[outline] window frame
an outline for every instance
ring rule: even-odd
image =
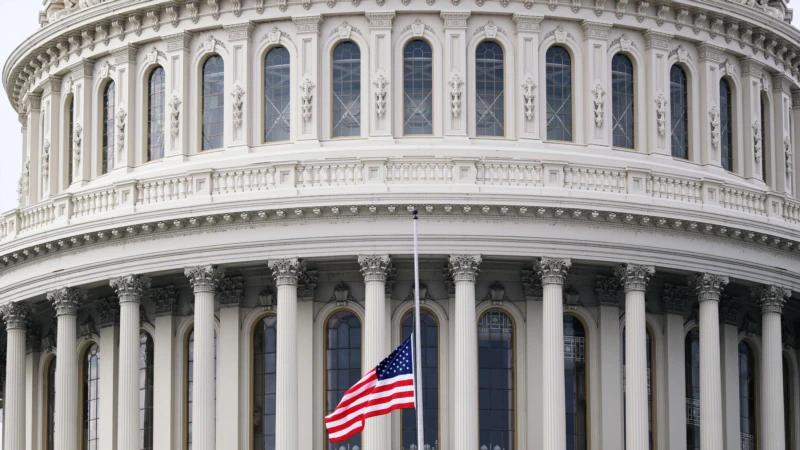
[[[476,318],[479,326],[482,317],[493,312],[499,312],[507,316],[510,321],[512,326],[511,353],[512,357],[510,371],[512,375],[512,398],[513,418],[512,422],[513,426],[513,442],[511,448],[515,449],[518,448],[520,431],[519,420],[520,415],[517,398],[518,392],[518,365],[519,359],[517,353],[519,350],[517,321],[516,321],[512,312],[500,307],[490,307],[484,310],[476,311]],[[476,344],[478,351],[476,362],[478,372],[475,376],[480,387],[480,328],[476,330]],[[480,436],[480,388],[478,388],[478,432]],[[480,438],[479,436],[478,443],[480,446]]]
[[[609,61],[609,76],[610,88],[608,91],[611,98],[609,108],[611,124],[610,123],[611,143],[611,148],[616,150],[629,151],[638,151],[637,139],[639,138],[638,128],[639,122],[636,116],[638,108],[637,102],[639,101],[638,85],[637,81],[638,71],[635,57],[629,52],[620,50],[614,53]],[[631,63],[631,93],[632,99],[631,103],[632,109],[632,135],[630,139],[633,147],[625,147],[619,146],[614,143],[614,81],[614,74],[613,59],[618,56],[623,56]]]
[[[197,111],[199,115],[197,132],[198,142],[196,153],[199,154],[225,150],[226,146],[227,117],[228,103],[225,97],[228,91],[227,86],[225,85],[227,65],[225,58],[218,52],[210,52],[202,57],[198,66],[198,104]],[[206,149],[203,148],[204,144],[204,137],[203,130],[205,122],[203,117],[205,109],[204,104],[205,67],[209,60],[214,57],[219,57],[222,62],[222,90],[221,97],[223,98],[222,111],[222,146]]]
[[[255,417],[255,372],[256,368],[255,363],[256,349],[255,342],[257,329],[263,321],[270,317],[275,317],[276,321],[275,328],[277,333],[278,324],[277,321],[277,312],[267,312],[258,316],[253,322],[253,324],[250,328],[250,340],[251,346],[249,354],[250,364],[250,368],[249,372],[250,380],[249,411],[249,417]],[[248,448],[256,450],[254,446],[255,436],[255,424],[251,423],[249,436],[250,440]],[[276,383],[276,396],[277,394],[277,381]],[[276,356],[278,350],[276,345]]]
[[[100,360],[102,348],[97,340],[91,339],[83,343],[79,361],[79,382],[80,386],[79,391],[79,409],[80,411],[79,416],[80,424],[78,432],[79,439],[77,447],[81,450],[89,450],[86,445],[88,441],[85,442],[84,429],[86,410],[86,391],[87,378],[86,367],[88,354],[95,345],[97,348],[98,370],[98,376],[96,380],[98,384],[98,396],[95,400],[99,402],[99,397],[100,391],[99,387],[100,377]],[[98,404],[98,414],[97,418],[93,420],[99,423],[100,417],[100,409]],[[98,433],[97,442],[100,441]]]
[[[586,378],[585,384],[586,394],[586,449],[591,449],[591,433],[592,429],[591,418],[592,414],[591,413],[591,374],[590,357],[591,345],[589,329],[587,322],[579,315],[573,312],[565,311],[562,315],[562,329],[563,327],[563,317],[569,316],[580,322],[584,329],[584,350],[585,354],[584,359]]]
[[[754,441],[754,449],[759,450],[763,449],[760,442],[761,434],[761,426],[760,422],[761,418],[760,409],[760,362],[759,360],[760,356],[758,352],[756,343],[749,339],[740,337],[737,343],[737,369],[741,370],[740,365],[741,352],[739,350],[739,346],[743,344],[747,346],[752,357],[753,379],[753,393],[752,397],[748,396],[748,399],[753,401],[753,407],[754,417],[752,418],[755,428],[753,435]],[[741,394],[741,372],[736,374],[739,382],[739,406],[740,440],[741,443],[741,437],[744,433],[741,429],[741,422],[743,418],[741,414],[741,403],[742,399]]]
[[[260,79],[261,83],[260,87],[261,91],[260,101],[261,107],[261,125],[260,138],[262,145],[271,145],[287,143],[294,140],[293,136],[294,132],[293,120],[296,115],[294,109],[296,107],[293,93],[295,84],[294,77],[295,67],[294,55],[290,46],[282,41],[281,42],[267,47],[264,49],[262,58],[260,58]],[[266,79],[267,75],[266,68],[266,62],[270,52],[278,48],[282,48],[286,50],[289,56],[289,129],[289,138],[285,140],[271,141],[266,140],[267,129],[266,125],[267,113],[266,97],[267,93],[266,86]]]
[[[467,102],[462,101],[462,114],[464,113],[465,103],[468,108],[469,100],[473,100],[475,106],[471,108],[474,117],[471,122],[474,131],[473,136],[478,139],[505,139],[509,137],[508,128],[509,122],[508,93],[506,89],[509,84],[508,73],[509,64],[507,60],[508,53],[504,44],[499,39],[489,38],[484,38],[477,42],[472,53],[473,59],[471,76],[473,76],[472,87],[472,92],[469,93],[470,97]],[[482,135],[478,134],[478,116],[477,111],[478,100],[477,53],[479,48],[486,43],[491,43],[497,45],[500,49],[502,53],[502,99],[503,121],[502,125],[503,135]],[[462,96],[466,95],[462,92]]]
[[[732,79],[728,76],[722,76],[717,83],[717,95],[719,95],[719,106],[720,140],[719,146],[720,158],[720,166],[725,170],[733,174],[738,174],[737,168],[738,160],[737,155],[736,136],[737,116],[736,111],[737,103],[736,86]],[[727,110],[730,116],[727,127],[730,131],[730,162],[729,160],[730,169],[723,164],[723,144],[725,141],[725,133],[723,133],[723,121],[726,116],[723,113],[721,91],[723,82],[726,83],[729,93],[729,98],[727,104]]]
[[[330,89],[329,96],[331,103],[329,110],[329,121],[328,126],[330,127],[328,135],[331,140],[342,140],[363,138],[365,133],[364,126],[366,116],[364,106],[365,76],[364,78],[365,59],[362,45],[351,37],[346,39],[340,39],[334,42],[330,47],[329,62],[330,60],[329,77]],[[336,127],[334,123],[334,96],[335,84],[334,79],[335,75],[334,64],[334,54],[339,45],[350,43],[356,46],[359,51],[359,67],[358,71],[359,81],[359,97],[358,102],[360,114],[359,125],[359,134],[350,136],[335,136],[334,134]],[[369,85],[367,85],[367,92],[369,92]]]
[[[430,39],[423,35],[421,36],[413,36],[403,42],[399,49],[399,70],[400,76],[398,85],[400,98],[403,100],[399,102],[400,113],[399,115],[399,137],[418,138],[427,138],[437,136],[437,85],[439,81],[437,74],[436,53],[436,49]],[[427,134],[412,134],[406,133],[405,128],[406,119],[405,115],[406,105],[405,75],[406,71],[405,64],[405,50],[411,43],[418,41],[426,43],[429,47],[431,52],[431,109],[432,113],[430,121],[431,123],[431,133]]]
[[[570,47],[564,43],[555,42],[550,44],[545,51],[543,56],[544,78],[544,94],[543,98],[544,102],[544,112],[543,116],[544,130],[544,141],[558,143],[576,143],[576,129],[575,125],[576,119],[576,100],[575,96],[576,78],[575,73],[576,61],[574,53]],[[547,74],[548,63],[547,62],[547,52],[556,47],[562,48],[569,55],[570,61],[570,96],[572,124],[570,131],[572,139],[568,140],[550,139],[548,135],[547,116],[548,107]]]
[[[690,76],[691,72],[685,64],[678,62],[673,62],[670,66],[669,82],[670,86],[669,99],[669,109],[670,119],[669,123],[670,131],[670,155],[674,160],[685,161],[692,161],[693,155],[692,123],[693,117],[691,104],[692,98],[691,94],[692,88],[692,81]],[[681,70],[685,83],[684,99],[686,130],[686,158],[675,156],[675,149],[673,145],[674,122],[673,107],[675,103],[672,97],[672,90],[673,86],[672,79],[672,72],[673,68],[677,68]]]
[[[154,448],[155,440],[154,432],[155,426],[155,388],[155,341],[153,335],[150,330],[140,328],[139,339],[140,358],[141,358],[141,349],[142,345],[141,341],[143,334],[148,337],[150,345],[150,351],[145,362],[145,368],[142,368],[140,359],[139,368],[140,385],[139,386],[140,395],[142,390],[141,385],[141,371],[145,370],[145,396],[147,396],[148,385],[147,376],[151,377],[149,387],[151,400],[150,411],[150,422],[151,438],[150,447],[146,447],[146,443],[140,434],[140,448],[152,450]],[[140,396],[139,405],[140,421],[139,429],[141,433],[144,430],[148,429],[146,415],[144,425],[141,420],[142,411],[147,410],[146,403],[142,405]]]
[[[167,118],[167,80],[166,71],[161,64],[153,64],[145,73],[146,75],[144,79],[145,89],[143,94],[144,114],[144,130],[143,145],[144,149],[143,162],[146,163],[163,160],[166,156],[168,127]],[[162,98],[163,106],[161,111],[163,155],[159,158],[155,159],[152,158],[150,141],[152,128],[151,113],[151,99],[153,95],[152,86],[152,79],[155,73],[160,68],[163,75],[163,87]]]
[[[107,78],[100,83],[99,98],[99,120],[100,124],[99,129],[99,144],[98,148],[100,153],[98,162],[100,167],[98,176],[102,176],[108,174],[115,168],[116,136],[117,129],[116,116],[117,101],[116,86],[115,80],[111,78]],[[111,167],[107,169],[106,150],[110,148],[110,161]],[[113,95],[107,104],[108,91],[110,86],[113,86]],[[110,136],[110,147],[105,147],[106,136]],[[106,128],[110,122],[111,128],[110,133]],[[109,112],[108,108],[111,108],[110,117],[106,116]]]

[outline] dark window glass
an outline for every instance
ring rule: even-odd
[[[758,448],[757,419],[756,415],[757,393],[757,387],[755,357],[754,353],[750,345],[741,340],[738,347],[739,359],[740,421],[741,445],[742,450],[754,450]]]
[[[515,414],[514,337],[513,323],[510,317],[501,311],[491,311],[482,315],[478,322],[479,407],[479,445],[493,450],[498,446],[502,449],[514,449],[516,439]]]
[[[423,413],[425,437],[424,443],[433,449],[438,447],[439,405],[438,352],[438,324],[435,317],[423,309],[420,314],[421,329],[420,333],[423,357],[422,361],[423,405],[424,403]],[[402,409],[402,448],[406,450],[417,443],[417,427],[415,409]],[[402,340],[407,339],[411,334],[414,327],[414,316],[413,311],[404,317],[402,324]]]
[[[729,82],[724,78],[719,81],[720,91],[720,135],[721,161],[722,167],[729,171],[733,171],[733,128],[732,111],[733,107],[732,98],[732,92]]]
[[[202,150],[222,148],[224,144],[224,63],[222,57],[215,55],[208,58],[203,67],[202,104]]]
[[[768,143],[769,142],[767,133],[766,112],[768,101],[762,93],[760,100],[760,131],[761,135],[762,179],[764,183],[768,182],[767,176],[768,162],[768,158],[770,154],[770,150]]]
[[[588,375],[586,361],[586,333],[583,323],[576,317],[569,315],[564,315],[564,337],[566,421],[566,450],[586,450],[588,446]]]
[[[103,116],[102,139],[102,174],[107,173],[113,169],[114,163],[115,135],[115,85],[114,81],[109,81],[105,88],[103,96]]]
[[[47,375],[47,395],[46,400],[47,404],[46,409],[46,450],[55,450],[55,410],[56,388],[56,380],[55,376],[56,372],[56,359],[54,356],[49,365]]]
[[[572,73],[571,56],[565,48],[558,46],[548,48],[546,55],[546,76],[547,140],[572,141],[573,115],[572,84]]]
[[[336,137],[351,136],[360,136],[361,78],[361,58],[359,46],[352,42],[343,42],[336,46],[333,53],[333,107],[332,112],[333,130],[332,135]]]
[[[148,161],[160,159],[164,157],[164,144],[165,134],[164,130],[165,118],[165,73],[162,67],[156,67],[150,75],[149,83],[148,128]]]
[[[330,316],[326,325],[326,344],[325,367],[326,415],[332,413],[347,390],[361,379],[361,351],[362,347],[361,324],[357,316],[348,311],[339,311]],[[326,432],[326,449],[331,450],[337,450],[341,448],[352,449],[357,446],[361,448],[361,434],[356,435],[345,441],[341,441],[333,444],[328,441]]]
[[[648,407],[648,420],[649,442],[649,449],[652,450],[654,447],[654,424],[652,396],[653,389],[653,385],[651,373],[652,363],[652,339],[649,327],[646,330],[646,369],[647,385]],[[622,361],[623,365],[622,369],[623,385],[623,417],[626,417],[626,362],[626,328],[622,329]],[[625,434],[625,430],[627,423],[623,419],[623,431]],[[626,434],[623,435],[623,439],[626,440]]]
[[[404,77],[403,81],[404,99],[404,135],[429,135],[433,133],[432,117],[433,109],[432,85],[433,67],[432,51],[430,46],[427,42],[420,40],[413,40],[406,45],[403,55]]]
[[[68,111],[67,115],[68,131],[67,143],[68,153],[66,162],[68,169],[68,185],[72,183],[73,179],[74,150],[74,145],[73,141],[74,135],[74,97],[70,96],[68,102]]]
[[[496,42],[484,42],[479,44],[476,50],[476,136],[501,137],[505,135],[504,124],[504,62],[502,49]]]
[[[699,329],[693,329],[685,336],[685,368],[686,402],[687,450],[700,450],[700,360]]]
[[[98,430],[99,408],[99,359],[100,353],[98,344],[92,344],[86,352],[84,359],[83,384],[83,429],[82,434],[83,450],[99,450]]]
[[[265,142],[285,141],[290,139],[291,108],[290,96],[290,56],[288,50],[283,47],[275,47],[269,51],[265,59]]]
[[[612,59],[612,122],[613,146],[617,147],[633,149],[634,145],[635,117],[634,94],[634,73],[632,61],[624,54],[616,54]]]
[[[672,156],[678,158],[688,159],[689,155],[689,131],[688,102],[688,84],[687,77],[683,68],[676,64],[671,67],[670,74],[671,133],[671,148]]]
[[[153,417],[154,373],[154,343],[152,338],[147,332],[140,332],[139,361],[139,391],[140,413],[140,450],[153,450]]]
[[[193,398],[194,376],[193,370],[194,368],[194,329],[191,330],[187,342],[187,401],[187,408],[186,412],[187,422],[187,426],[186,430],[187,436],[186,441],[187,443],[186,450],[192,450],[192,445],[193,439],[192,434],[193,412],[192,414]],[[215,328],[214,335],[214,380],[216,383],[217,342],[217,334]]]
[[[253,347],[253,450],[276,450],[276,434],[275,430],[276,422],[276,346],[277,318],[274,314],[260,320],[255,328]]]
[[[793,388],[793,373],[791,367],[791,363],[785,354],[782,359],[783,379],[783,392],[784,414],[785,440],[785,450],[793,450],[794,446],[792,441],[792,437],[794,412],[792,408]]]

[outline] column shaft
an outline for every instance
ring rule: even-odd
[[[20,328],[7,328],[6,390],[5,388],[4,413],[5,426],[4,449],[25,449],[25,398],[26,394],[25,383],[26,329],[21,327]]]
[[[215,395],[216,389],[215,380],[214,315],[214,291],[195,292],[194,325],[194,371],[193,402],[192,445],[194,450],[214,450],[216,440],[215,417]]]
[[[543,399],[544,415],[543,434],[544,450],[564,450],[566,445],[565,381],[563,329],[563,284],[543,284],[543,326],[542,330],[543,354],[542,362],[543,368]]]
[[[139,427],[139,414],[140,410],[139,393],[139,325],[140,321],[139,302],[122,302],[120,308],[119,364],[118,375],[119,379],[118,392],[118,450],[140,450]]]
[[[277,334],[276,403],[276,450],[291,450],[297,448],[298,426],[298,418],[297,347],[297,284],[282,284],[277,286],[277,315],[278,319]]]
[[[362,366],[362,372],[366,373],[388,356],[385,328],[386,316],[385,281],[370,280],[365,282],[365,321],[364,360]],[[388,439],[390,431],[390,415],[383,415],[368,420],[365,425],[363,445],[365,449],[373,449],[390,448],[390,440]]]
[[[649,443],[647,367],[646,348],[645,291],[629,290],[626,293],[625,320],[625,350],[626,360],[625,364],[626,388],[626,436],[627,450],[647,450]]]
[[[761,387],[761,408],[762,414],[760,422],[762,433],[761,444],[763,448],[773,450],[785,450],[785,430],[782,355],[782,332],[781,315],[785,300],[790,295],[790,291],[776,286],[763,286],[756,289],[756,295],[760,302],[762,310],[762,353],[760,361]]]
[[[454,317],[455,336],[454,349],[454,360],[455,364],[453,377],[454,389],[454,424],[453,449],[479,449],[478,438],[479,423],[478,419],[477,350],[477,321],[475,315],[475,281],[455,281],[455,287],[456,305]]]
[[[57,333],[57,362],[55,378],[56,389],[55,412],[55,447],[59,450],[78,450],[78,429],[79,423],[78,406],[78,371],[76,353],[76,314],[63,314],[58,316]]]
[[[705,450],[722,450],[721,384],[718,306],[718,301],[701,301],[699,310],[700,324],[700,401],[701,447]]]

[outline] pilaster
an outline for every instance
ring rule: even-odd
[[[44,126],[42,133],[42,152],[39,159],[41,179],[40,194],[43,199],[58,193],[61,185],[60,178],[60,169],[64,145],[61,138],[61,112],[62,108],[61,97],[61,87],[62,81],[60,77],[49,76],[43,84],[43,94],[42,98]]]
[[[665,437],[666,450],[684,450],[686,446],[686,413],[685,340],[683,311],[688,302],[689,288],[665,284],[662,291],[662,299],[665,305],[665,336],[664,345],[666,380],[665,398],[666,404],[666,424],[668,432]]]
[[[135,99],[137,84],[136,73],[138,46],[129,44],[113,53],[114,61],[116,68],[116,92],[117,96],[115,116],[115,135],[114,170],[122,169],[126,172],[136,165],[136,150],[137,146],[136,137],[137,115],[135,109]]]
[[[101,349],[101,356],[99,360],[99,411],[103,411],[99,415],[97,424],[98,430],[98,439],[102,446],[110,450],[118,450],[118,429],[117,424],[122,414],[119,409],[120,393],[117,388],[122,377],[119,370],[120,356],[120,324],[113,323],[112,325],[100,328],[99,333]],[[138,393],[137,388],[135,405],[136,409],[135,415],[137,430],[135,443],[138,447],[138,416],[139,412]],[[138,318],[137,316],[136,331],[137,355],[136,366],[137,370],[135,382],[138,389]],[[57,372],[61,359],[57,359]],[[138,303],[136,307],[138,313]]]
[[[768,171],[773,174],[771,186],[775,191],[791,195],[793,191],[793,185],[792,174],[793,170],[791,132],[791,123],[792,118],[791,105],[792,100],[790,91],[791,81],[784,73],[772,76],[772,130],[771,134],[772,140],[772,151],[766,162],[769,164]]]
[[[723,434],[723,449],[735,449],[739,447],[741,441],[740,432],[740,406],[738,346],[739,342],[738,315],[741,304],[739,299],[722,294],[720,299],[721,321],[721,353],[720,351],[722,372],[721,376],[722,388]]]
[[[537,102],[538,94],[544,91],[544,86],[538,87],[537,70],[539,63],[539,39],[540,25],[545,16],[537,15],[515,14],[511,17],[516,25],[516,44],[518,51],[518,56],[515,79],[523,90],[521,94],[516,96],[511,103],[517,111],[524,111],[525,113],[516,115],[517,133],[520,139],[541,139],[540,130],[540,124],[546,122],[546,109],[537,107],[544,102]],[[576,115],[575,124],[581,124],[582,111],[578,108],[573,111]]]
[[[73,184],[80,186],[88,182],[92,176],[92,156],[95,150],[92,146],[94,129],[92,114],[93,110],[92,99],[93,75],[94,65],[93,61],[84,60],[70,67],[70,72],[67,76],[68,82],[66,95],[72,92],[74,103],[74,126],[72,138],[73,142]]]
[[[467,74],[467,42],[466,31],[468,19],[471,13],[467,11],[445,11],[440,12],[445,35],[444,44],[444,81],[447,85],[442,87],[443,98],[440,100],[449,107],[443,109],[445,116],[443,122],[445,136],[462,137],[467,137],[467,118],[474,116],[474,110],[470,101],[471,97],[465,94],[467,85],[466,81],[470,78]],[[454,112],[451,103],[454,91],[461,96],[461,108],[459,113]]]
[[[392,137],[393,98],[392,93],[392,24],[396,12],[387,12],[369,11],[364,14],[370,23],[369,30],[370,47],[372,51],[370,58],[370,70],[371,76],[369,88],[371,93],[370,100],[370,137]]]
[[[189,57],[192,38],[191,33],[183,31],[172,35],[163,36],[162,40],[167,43],[166,54],[167,61],[165,69],[166,75],[166,89],[167,117],[168,125],[165,124],[165,158],[171,158],[176,157],[180,159],[188,155],[190,138],[188,134],[189,129],[190,87],[189,83],[191,71]]]
[[[583,46],[584,58],[583,87],[584,91],[582,97],[587,99],[585,110],[593,112],[584,116],[583,121],[585,139],[588,144],[605,147],[610,146],[611,114],[611,93],[606,91],[610,84],[607,52],[608,48],[608,32],[613,24],[588,20],[580,22],[584,32],[584,41]]]
[[[734,156],[734,160],[740,159],[739,165],[735,163],[734,170],[739,167],[743,170],[742,174],[749,179],[762,180],[762,167],[765,144],[761,131],[761,97],[764,85],[761,80],[763,65],[753,58],[747,57],[740,60],[741,74],[741,87],[742,113],[745,119],[741,121],[744,145],[740,147],[735,145],[738,150]]]
[[[295,23],[298,41],[299,57],[299,68],[296,72],[298,77],[297,84],[299,91],[296,96],[300,101],[294,102],[294,111],[292,115],[298,124],[297,141],[305,140],[318,141],[321,118],[319,86],[320,86],[319,56],[319,27],[323,20],[323,15],[309,15],[307,16],[294,16],[291,20]]]
[[[23,169],[24,191],[27,195],[22,196],[23,200],[20,206],[27,206],[36,203],[40,198],[40,179],[41,167],[40,160],[42,148],[42,136],[43,134],[41,116],[41,95],[29,94],[26,97],[24,106],[27,116],[27,136],[26,141],[28,146],[26,156],[23,160],[24,167]]]
[[[721,166],[721,153],[720,108],[719,85],[719,62],[722,49],[716,46],[704,43],[697,46],[698,54],[698,74],[700,99],[699,103],[700,107],[698,114],[700,126],[700,135],[699,164]],[[733,148],[739,148],[737,144]]]
[[[240,328],[242,315],[241,308],[244,291],[244,280],[240,277],[226,277],[221,280],[219,288],[220,294],[219,325],[218,346],[216,371],[217,375],[216,385],[218,390],[216,396],[216,442],[217,448],[238,448],[240,427],[243,418],[240,414],[240,404],[243,400],[241,393],[247,391],[242,389],[240,381],[240,368],[242,364]]]
[[[800,182],[798,182],[798,176],[800,176],[800,141],[797,130],[800,130],[800,89],[791,90],[792,100],[791,120],[793,120],[793,125],[792,129],[796,131],[792,135],[793,141],[790,146],[791,153],[786,156],[791,158],[791,163],[787,163],[787,169],[791,169],[792,189],[789,194],[796,198],[800,196]]]
[[[173,394],[172,385],[176,371],[175,350],[174,336],[176,332],[175,315],[179,292],[173,285],[151,290],[151,298],[155,304],[155,316],[154,355],[153,418],[154,448],[161,449],[167,449],[172,448],[175,437],[174,422],[173,418],[177,411]]]
[[[670,72],[669,59],[670,45],[673,35],[649,30],[644,33],[645,41],[645,53],[646,67],[650,69],[646,71],[646,83],[645,104],[647,109],[646,120],[647,145],[646,152],[653,154],[658,154],[671,157],[671,124],[669,111],[670,93],[670,84],[669,76]]]
[[[232,121],[232,130],[230,134],[228,147],[233,149],[241,147],[244,152],[248,150],[252,140],[255,126],[253,109],[257,105],[251,105],[253,86],[251,79],[251,68],[253,59],[251,55],[252,49],[252,37],[255,27],[251,21],[234,24],[225,25],[224,29],[228,32],[228,41],[231,46],[232,68],[231,72],[232,78],[231,83],[226,83],[226,90],[231,90],[226,95],[231,99]]]

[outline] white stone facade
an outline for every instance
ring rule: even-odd
[[[771,450],[800,449],[800,309],[796,306],[800,289],[800,139],[800,31],[788,25],[792,12],[781,2],[576,0],[388,0],[46,0],[40,29],[12,54],[2,74],[7,95],[20,114],[24,144],[18,208],[0,215],[0,311],[5,319],[4,450],[341,449],[327,444],[323,419],[343,382],[332,360],[346,350],[360,361],[350,371],[366,372],[402,340],[413,284],[410,210],[420,211],[421,292],[437,357],[427,362],[436,384],[435,430],[427,442],[438,450],[611,450],[682,449]],[[344,444],[346,450],[408,449],[408,426],[398,413],[370,421],[361,439]],[[343,343],[331,334],[333,325],[359,329]],[[552,48],[562,49],[570,62],[553,62]],[[278,48],[287,58],[265,69]],[[672,79],[675,66],[685,75],[683,85]],[[336,55],[349,42],[348,57]]]

